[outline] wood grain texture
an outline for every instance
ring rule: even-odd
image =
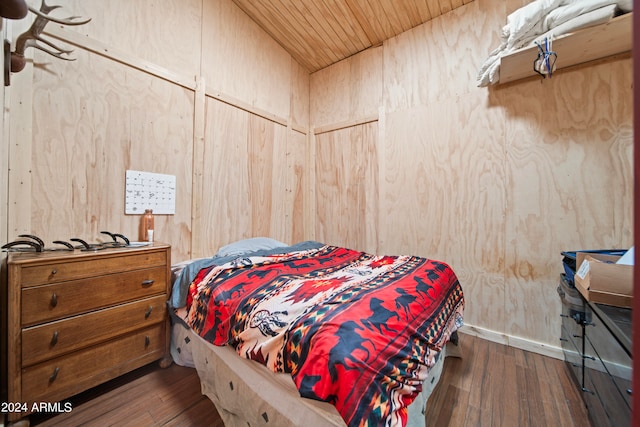
[[[74,31],[112,47],[129,53],[142,59],[188,76],[194,76],[200,73],[199,55],[193,55],[201,49],[202,0],[188,0],[177,2],[170,0],[141,0],[133,2],[125,0],[117,0],[106,2],[75,0],[60,0],[54,4],[63,6],[52,13],[59,17],[83,16],[92,18],[91,22],[81,26],[64,26],[67,30]],[[28,1],[39,9],[40,2],[35,0]],[[169,30],[178,27],[179,31]]]
[[[176,84],[188,89],[195,90],[196,80],[190,75],[182,74],[184,70],[178,70],[174,71],[139,57],[127,50],[118,49],[97,40],[67,29],[61,25],[50,25],[45,28],[43,35],[59,44],[63,43],[70,47],[67,48],[76,47],[109,59],[119,62],[124,65]]]
[[[284,241],[293,243],[309,239],[307,231],[310,226],[307,222],[306,216],[311,196],[308,191],[310,178],[309,172],[306,166],[308,161],[309,153],[309,144],[307,135],[303,135],[296,131],[290,130],[288,134],[286,150],[286,171],[284,179],[285,185],[284,207],[285,227],[283,234]]]
[[[289,243],[293,237],[293,221],[302,221],[303,212],[302,187],[304,183],[304,174],[301,166],[306,158],[304,142],[305,137],[278,124],[216,100],[207,97],[207,132],[205,139],[203,182],[203,195],[194,195],[201,198],[202,202],[199,228],[203,233],[195,238],[200,240],[203,255],[215,253],[219,247],[238,239],[259,236],[267,236]],[[296,237],[303,233],[297,227]]]
[[[560,310],[556,287],[562,269],[560,251],[583,248],[628,247],[632,244],[632,158],[631,60],[623,58],[573,70],[545,81],[536,80],[489,90],[475,88],[475,72],[491,48],[509,10],[514,10],[519,2],[477,0],[383,43],[383,67],[382,130],[379,141],[369,141],[369,148],[377,147],[378,188],[377,247],[381,253],[412,253],[448,261],[459,275],[466,295],[465,322],[509,342],[532,349],[557,348],[560,325]],[[359,68],[377,70],[380,62],[361,54],[312,75],[311,123],[318,123],[318,117],[330,117],[331,110],[340,111],[336,116],[352,114],[344,105],[353,98],[336,96],[336,106],[321,93],[332,88],[331,82],[351,81],[349,62],[359,60]],[[351,94],[378,91],[378,82],[361,80],[349,89]],[[335,176],[354,174],[359,164],[333,161]],[[323,187],[345,185],[325,178],[314,186],[320,195],[340,191]],[[360,219],[346,220],[344,214],[337,227],[361,229]],[[344,212],[351,207],[347,201],[334,198],[332,212]],[[348,129],[343,129],[332,146],[348,143]],[[322,159],[322,144],[316,146],[318,159]],[[322,207],[317,205],[318,221]]]
[[[4,242],[8,241],[8,230],[4,225],[8,224],[8,202],[9,204],[8,193],[9,179],[8,174],[2,173],[0,176],[0,224],[4,224],[0,228],[0,241]],[[9,171],[9,155],[10,151],[9,144],[10,138],[8,125],[5,121],[5,113],[0,116],[0,170],[5,171]],[[4,89],[0,95],[0,102],[3,107],[7,105]],[[0,20],[0,31],[4,34],[6,31],[6,26],[4,20]],[[4,70],[4,55],[1,55],[0,61],[0,65]],[[0,256],[0,262],[4,261],[5,255],[3,252]],[[3,85],[7,83],[3,76]]]
[[[33,89],[33,133],[32,152],[33,184],[31,190],[32,203],[30,232],[39,235],[46,241],[76,237],[97,241],[102,230],[122,233],[137,241],[139,216],[124,215],[124,171],[129,169],[176,175],[176,215],[158,217],[155,224],[157,240],[175,241],[175,252],[188,253],[189,247],[179,237],[190,222],[191,165],[193,130],[193,92],[140,72],[122,67],[108,60],[79,51],[76,62],[55,62],[50,69],[39,67],[35,70]],[[38,55],[37,61],[46,62],[52,60]],[[187,161],[176,162],[176,155]]]
[[[590,425],[578,388],[571,380],[569,370],[562,361],[516,349],[467,335],[460,334],[460,342],[462,358],[450,357],[445,360],[442,377],[428,401],[425,419],[427,427],[469,427],[481,425],[504,426],[549,426],[576,427]],[[222,427],[222,421],[211,401],[201,394],[199,381],[195,369],[173,365],[165,370],[159,370],[156,365],[148,365],[122,378],[72,399],[73,411],[55,416],[32,418],[32,425],[40,427],[64,425],[102,426],[107,425],[203,426]]]
[[[557,57],[554,74],[565,68],[625,53],[631,56],[632,40],[632,12],[614,18],[605,23],[598,25],[584,28],[571,33],[553,37],[553,49]],[[521,48],[511,54],[500,59],[500,70],[499,83],[504,83],[533,76],[538,77],[537,73],[532,66],[532,58],[536,58],[539,50],[538,46],[533,45]]]
[[[205,396],[201,394],[200,383],[195,369],[174,365],[166,369],[158,369],[157,364],[151,364],[102,386],[90,390],[70,400],[73,410],[53,417],[49,414],[31,417],[32,425],[41,427],[67,425],[102,426],[106,425],[133,426],[147,425],[162,426],[200,426],[223,427],[223,424],[212,402]]]
[[[169,292],[170,249],[168,245],[155,244],[144,248],[132,249],[114,248],[99,252],[80,252],[12,253],[6,262],[6,335],[8,351],[5,383],[8,401],[29,403],[28,411],[8,412],[8,421],[16,421],[29,413],[31,402],[48,401],[60,401],[160,358],[169,357],[168,320],[164,306]],[[105,330],[96,333],[99,324],[103,324]],[[158,269],[149,269],[148,264],[158,265]],[[124,323],[117,323],[119,317],[125,319]]]
[[[292,129],[307,135],[309,127],[309,111],[310,105],[309,101],[310,83],[309,74],[295,61],[290,59],[291,69],[290,120]]]
[[[543,83],[544,92],[554,95],[542,97],[532,94],[540,91],[540,81],[514,86],[499,95],[509,118],[506,129],[508,181],[508,211],[506,237],[508,243],[506,258],[508,289],[506,304],[507,328],[516,334],[544,336],[549,324],[555,323],[553,311],[534,314],[527,303],[535,298],[547,307],[560,307],[556,293],[558,252],[571,248],[626,248],[632,245],[632,105],[629,89],[632,81],[630,60],[621,60],[560,74]]]
[[[442,260],[450,264],[461,278],[469,304],[465,308],[465,320],[470,324],[482,324],[486,329],[503,330],[504,315],[495,306],[502,306],[504,295],[504,179],[504,146],[491,138],[478,138],[478,135],[503,135],[503,115],[496,111],[490,115],[480,107],[483,94],[476,93],[473,101],[462,105],[456,101],[440,102],[427,107],[410,109],[387,115],[384,148],[380,157],[384,158],[384,166],[380,171],[380,219],[378,231],[382,250],[386,253],[410,253]],[[453,128],[445,123],[464,123]]]
[[[315,235],[318,240],[327,243],[349,247],[360,250],[375,252],[377,248],[378,199],[377,190],[377,123],[373,122],[347,129],[340,130],[316,136],[316,159],[315,164],[316,184],[316,224]]]
[[[202,34],[203,43],[201,73],[211,89],[221,91],[248,104],[285,118],[290,117],[291,72],[291,56],[273,39],[234,4],[228,0],[217,0],[204,2]]]
[[[417,1],[369,0],[340,0],[328,1],[306,0],[302,1],[282,0],[233,0],[235,4],[257,23],[282,46],[309,72],[313,73],[372,47],[379,46],[384,41],[410,29],[462,6],[463,0],[427,0]]]
[[[462,358],[446,358],[442,376],[427,404],[426,417],[426,426],[464,427],[481,425],[502,426],[545,426],[549,425],[569,427],[591,425],[578,386],[573,382],[569,370],[563,361],[543,356],[462,334],[460,340]]]
[[[476,86],[476,75],[487,54],[499,44],[499,32],[504,24],[505,16],[503,2],[486,1],[476,1],[386,41],[384,45],[384,97],[386,111],[395,111],[462,96],[479,90]]]
[[[311,117],[311,126],[318,127],[360,118],[365,116],[376,115],[382,99],[383,67],[383,57],[381,48],[373,48],[346,61],[341,62],[327,68],[321,73],[313,73],[310,78],[310,90],[313,95],[310,99],[310,109],[313,113]]]
[[[97,1],[63,2],[60,17],[72,13],[96,17],[87,27],[52,29],[56,36],[73,42],[75,62],[63,62],[30,49],[35,58],[22,73],[13,76],[15,92],[11,99],[10,143],[9,190],[5,222],[11,231],[5,240],[12,240],[20,233],[38,234],[46,241],[79,237],[88,240],[101,240],[100,230],[118,231],[137,241],[138,218],[124,215],[124,171],[130,169],[177,175],[176,215],[156,218],[156,239],[171,242],[175,263],[204,252],[199,235],[206,239],[211,226],[207,219],[201,221],[200,205],[216,204],[202,170],[212,167],[203,160],[212,135],[220,135],[220,144],[237,131],[251,139],[239,155],[248,156],[248,149],[262,150],[269,139],[277,150],[262,163],[255,159],[255,179],[269,175],[273,182],[269,185],[251,183],[251,198],[256,201],[252,217],[257,217],[258,205],[268,200],[273,211],[264,223],[258,220],[251,229],[243,229],[246,223],[238,220],[236,237],[269,231],[289,242],[293,235],[303,238],[307,195],[298,185],[308,186],[308,172],[304,169],[307,153],[305,144],[309,118],[309,78],[307,72],[229,1],[206,2],[179,3],[169,0],[131,4],[111,3],[103,8]],[[245,117],[236,127],[212,122],[205,112],[208,93],[225,103],[244,111]],[[175,34],[161,24],[167,19],[184,29]],[[222,174],[231,172],[236,165],[221,160]],[[245,204],[237,202],[238,209],[242,218]],[[29,23],[15,24],[16,32]],[[249,119],[253,114],[267,119]],[[115,28],[106,23],[118,20]],[[202,51],[201,38],[208,43]],[[281,124],[274,128],[271,119]]]
[[[29,233],[31,228],[30,217],[24,213],[32,211],[31,197],[24,197],[30,194],[32,182],[31,173],[32,143],[32,89],[33,67],[26,67],[19,75],[11,75],[12,96],[6,97],[5,101],[9,103],[8,112],[4,116],[7,121],[3,130],[9,144],[7,161],[8,189],[7,196],[8,200],[7,219],[8,240],[21,233]],[[30,26],[26,20],[11,21],[11,31],[19,34]],[[2,21],[7,24],[10,21]]]
[[[190,231],[192,236],[197,236],[201,234],[200,227],[204,225],[201,221],[194,221],[194,218],[201,218],[202,197],[193,197],[193,195],[202,195],[205,184],[204,179],[204,172],[205,168],[204,159],[206,124],[206,83],[204,78],[200,78],[196,87],[194,105],[194,123],[192,177],[191,219],[192,218]],[[190,255],[194,257],[201,257],[202,251],[201,246],[203,242],[199,239],[190,239],[191,251]],[[189,254],[185,254],[180,257],[178,262],[189,258]]]
[[[135,234],[138,219],[123,215],[124,170],[132,169],[177,175],[177,215],[156,219],[158,240],[172,243],[174,262],[208,254],[232,240],[264,234],[291,243],[303,238],[341,240],[346,245],[387,253],[413,253],[447,260],[461,276],[468,296],[467,321],[478,328],[545,346],[557,346],[558,304],[555,290],[562,249],[631,245],[631,60],[627,58],[579,68],[551,80],[526,82],[488,90],[474,87],[477,69],[497,43],[507,15],[524,4],[525,0],[430,1],[412,11],[424,17],[454,10],[307,77],[302,66],[230,0],[187,2],[183,10],[174,0],[130,4],[74,0],[62,5],[78,14],[104,17],[98,22],[72,30],[125,53],[160,65],[179,76],[194,74],[195,91],[128,65],[122,58],[101,56],[77,47],[74,62],[62,62],[38,53],[23,72],[12,76],[8,130],[9,139],[7,239],[29,231],[49,240],[79,236],[93,241],[103,229]],[[378,4],[397,26],[412,25],[391,2],[370,3],[350,1],[354,15],[365,16]],[[185,32],[174,35],[151,19],[163,9]],[[107,23],[120,19],[129,30],[107,31]],[[151,7],[149,22],[141,23],[144,7]],[[137,47],[149,36],[149,52]],[[371,25],[366,37],[385,29]],[[130,33],[138,27],[145,36]]]

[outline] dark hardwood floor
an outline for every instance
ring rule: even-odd
[[[69,400],[72,405],[72,411],[54,416],[31,417],[31,426],[89,426],[104,427],[108,426],[137,427],[152,426],[193,427],[197,426],[224,427],[212,402],[205,396],[201,394],[200,383],[195,370],[174,364],[163,370],[157,363],[153,363],[79,395]]]
[[[587,427],[591,425],[579,390],[572,378],[569,370],[564,361],[506,346],[460,333],[462,358],[447,357],[441,379],[428,402],[426,418],[428,427],[515,426],[548,426],[563,427],[580,426]]]
[[[447,358],[441,380],[428,402],[427,426],[450,427],[485,426],[590,426],[578,389],[572,382],[569,371],[563,361],[527,352],[466,335],[460,334],[462,358]],[[200,393],[200,386],[195,370],[174,365],[164,370],[153,364],[71,399],[73,411],[47,418],[31,416],[31,424],[37,426],[199,426],[222,427],[222,423],[212,403]]]

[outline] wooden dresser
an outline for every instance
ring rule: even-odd
[[[76,250],[72,252],[10,253],[6,265],[6,300],[7,385],[8,421],[16,421],[31,413],[34,404],[53,404],[155,360],[162,359],[161,365],[170,365],[168,316],[166,306],[170,283],[170,246],[156,243],[150,246],[134,248],[115,248],[89,252]]]

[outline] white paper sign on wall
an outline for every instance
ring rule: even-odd
[[[176,176],[139,171],[127,170],[126,175],[125,202],[125,214],[143,214],[146,209],[153,209],[153,214],[175,214],[175,202]]]

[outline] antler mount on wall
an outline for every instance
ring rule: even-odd
[[[8,51],[10,48],[9,43],[5,40],[5,86],[9,86],[9,71],[15,73],[19,72],[24,69],[26,63],[25,52],[27,48],[32,47],[42,51],[59,59],[71,61],[76,59],[68,56],[73,50],[63,49],[48,40],[44,39],[41,35],[48,22],[52,22],[64,25],[82,25],[91,21],[91,18],[83,18],[76,16],[72,16],[63,19],[54,17],[49,15],[52,11],[62,6],[56,5],[50,6],[43,0],[39,10],[35,9],[30,6],[27,9],[36,15],[31,27],[16,38],[14,51],[10,53],[10,60],[7,62]]]

